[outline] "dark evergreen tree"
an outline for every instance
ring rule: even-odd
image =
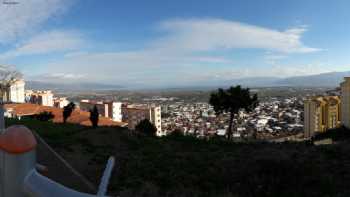
[[[155,136],[157,131],[156,127],[147,119],[145,119],[141,121],[136,125],[135,130],[139,132],[148,136]]]
[[[220,88],[217,92],[213,92],[210,97],[209,103],[213,106],[216,113],[219,114],[225,113],[229,113],[229,125],[227,133],[227,137],[230,139],[232,136],[232,129],[234,116],[240,111],[238,110],[244,109],[248,112],[252,110],[258,103],[258,99],[257,94],[251,95],[250,92],[249,88],[242,88],[241,86],[238,86],[234,87],[229,87],[231,88],[225,90]]]
[[[92,124],[93,128],[97,128],[98,126],[99,118],[99,114],[96,104],[91,111],[90,109],[90,120]]]
[[[75,105],[73,102],[70,102],[68,105],[63,108],[63,122],[66,123],[67,119],[70,117],[76,106]]]
[[[52,112],[44,111],[39,114],[34,116],[37,120],[44,121],[50,121],[55,117]]]

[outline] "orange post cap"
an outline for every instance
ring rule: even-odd
[[[9,153],[16,154],[22,154],[30,151],[36,148],[37,142],[33,134],[27,127],[20,125],[15,125],[6,129],[4,133],[0,135],[0,149],[1,149]]]

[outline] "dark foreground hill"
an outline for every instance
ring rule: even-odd
[[[258,196],[275,197],[302,196],[350,196],[350,145],[345,142],[336,145],[322,146],[314,146],[303,143],[288,143],[280,144],[258,143],[232,143],[217,139],[208,141],[195,139],[190,137],[176,137],[154,138],[131,135],[126,129],[118,128],[101,128],[95,129],[74,125],[53,124],[46,122],[39,122],[32,120],[24,120],[20,121],[10,120],[8,124],[23,124],[35,130],[56,150],[69,162],[92,182],[97,185],[109,156],[114,155],[117,161],[109,189],[111,195],[124,197],[151,196],[186,196],[190,197],[201,196],[249,197]]]

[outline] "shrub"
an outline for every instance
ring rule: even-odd
[[[98,126],[99,118],[99,114],[96,104],[93,108],[93,109],[90,110],[90,120],[92,124],[93,128],[97,128]]]
[[[185,135],[183,133],[180,129],[176,129],[172,131],[169,135],[169,136],[174,137],[181,137]]]
[[[136,125],[135,130],[139,132],[148,136],[155,136],[157,131],[156,127],[147,119],[145,119],[141,121]]]
[[[41,112],[41,113],[34,116],[37,120],[42,121],[50,121],[54,118],[54,114],[53,116],[52,112],[51,112],[43,111],[45,112]]]

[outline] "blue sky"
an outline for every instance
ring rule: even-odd
[[[350,47],[350,26],[348,25],[350,1],[346,0],[307,0],[293,0],[287,1],[269,0],[151,0],[18,0],[19,4],[12,5],[0,4],[0,64],[15,66],[18,70],[22,71],[27,79],[67,82],[88,81],[134,86],[197,85],[219,80],[227,80],[245,77],[284,77],[350,70],[350,64],[348,52]]]

